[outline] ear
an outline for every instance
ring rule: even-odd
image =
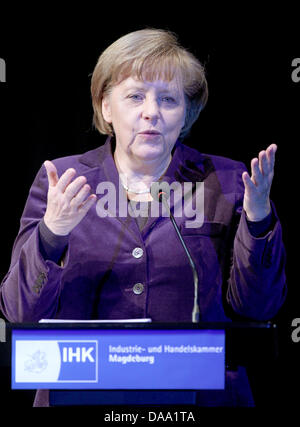
[[[111,124],[112,123],[111,112],[110,102],[109,95],[106,95],[102,100],[102,114],[105,121]]]

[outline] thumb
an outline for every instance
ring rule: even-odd
[[[57,183],[59,179],[58,177],[57,170],[55,166],[51,161],[47,160],[44,163],[44,165],[46,169],[48,180],[49,186],[56,186]]]

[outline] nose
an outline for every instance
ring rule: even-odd
[[[143,104],[143,107],[142,116],[145,120],[150,121],[155,121],[158,119],[159,115],[159,106],[157,100],[149,98],[148,99],[146,98]]]

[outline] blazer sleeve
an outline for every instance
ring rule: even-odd
[[[10,267],[0,286],[0,309],[9,322],[34,322],[38,321],[42,318],[50,318],[55,315],[57,308],[60,291],[60,287],[61,279],[64,268],[50,260],[45,260],[40,251],[40,247],[39,224],[45,213],[47,203],[48,181],[45,167],[42,166],[36,176],[30,190],[20,222],[20,226],[19,231],[14,243],[13,247]],[[66,265],[68,258],[68,250],[64,264]]]
[[[287,291],[285,274],[286,254],[282,238],[282,228],[273,202],[271,202],[273,221],[273,228],[262,237],[254,237],[249,230],[246,218],[246,214],[242,207],[243,203],[244,187],[241,176],[243,171],[246,170],[244,164],[237,178],[238,185],[236,211],[240,218],[234,240],[233,252],[231,268],[226,298],[235,313],[248,318],[260,321],[264,321],[269,320],[275,316],[282,305],[285,299]]]

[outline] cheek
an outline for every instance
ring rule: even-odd
[[[113,125],[115,129],[121,129],[125,130],[126,128],[131,129],[135,121],[135,118],[133,114],[125,108],[118,108],[113,111],[112,118]]]
[[[176,111],[168,115],[168,121],[167,119],[168,127],[169,131],[178,131],[178,129],[181,130],[181,129],[184,125],[185,121],[185,116],[184,112],[180,111]]]

